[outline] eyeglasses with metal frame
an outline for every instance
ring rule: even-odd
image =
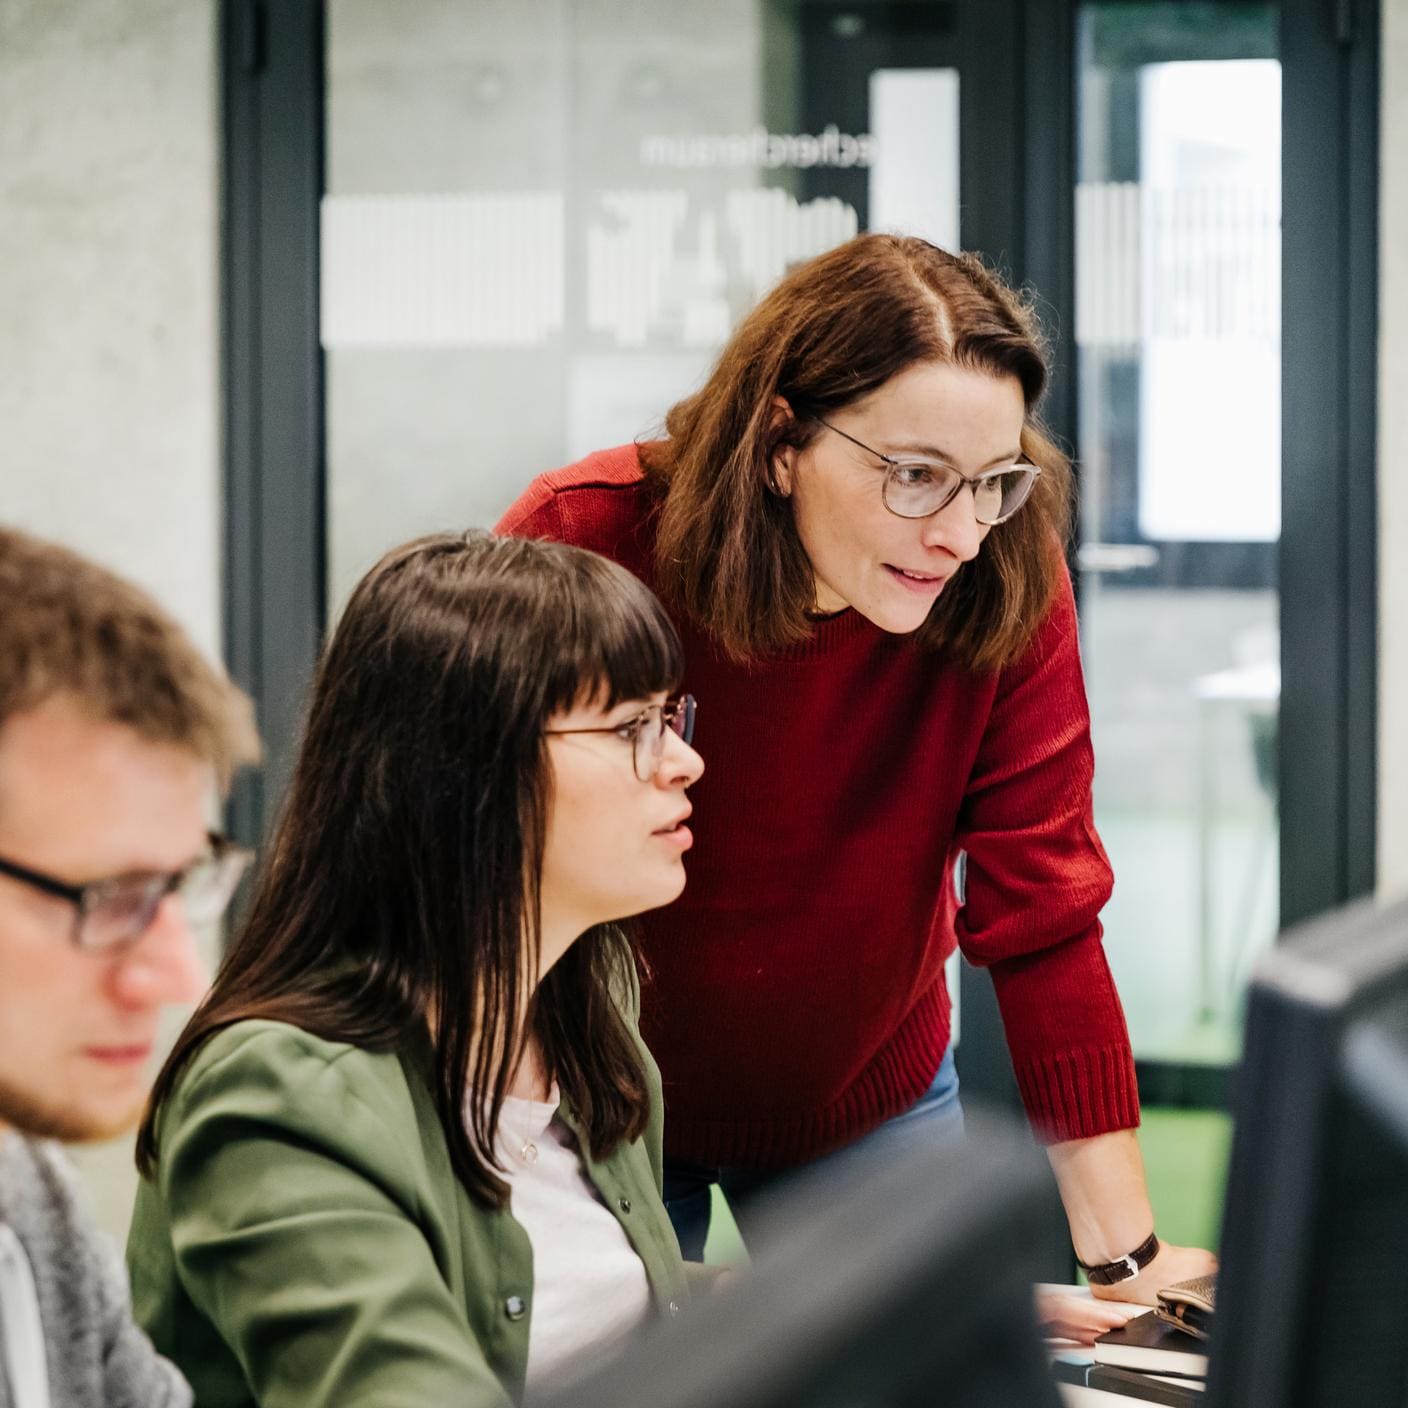
[[[151,927],[161,903],[172,894],[181,896],[189,923],[198,926],[216,921],[225,910],[254,854],[213,831],[207,835],[209,850],[178,870],[169,872],[139,872],[103,878],[79,886],[0,857],[0,874],[74,905],[75,915],[71,938],[75,945],[84,951],[110,953],[134,945]]]
[[[683,694],[659,704],[649,706],[637,714],[617,725],[601,727],[543,730],[546,735],[610,734],[632,743],[634,772],[640,781],[649,781],[657,772],[663,759],[666,730],[672,731],[688,745],[692,743],[697,706],[695,696]]]
[[[970,477],[941,462],[923,459],[899,459],[882,453],[820,417],[812,417],[817,423],[882,461],[888,467],[881,490],[884,507],[897,516],[908,519],[928,518],[943,510],[966,485],[973,492],[975,519],[984,526],[995,526],[1010,519],[1028,498],[1041,472],[1039,467],[1023,462],[998,467]]]

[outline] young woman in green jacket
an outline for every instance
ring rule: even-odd
[[[596,555],[563,545],[471,535],[424,538],[386,555],[355,590],[318,667],[303,743],[248,916],[160,1077],[139,1140],[140,1187],[128,1249],[137,1315],[159,1348],[185,1371],[203,1408],[335,1408],[501,1404],[595,1352],[650,1312],[675,1313],[688,1292],[679,1250],[662,1203],[659,1071],[638,1037],[635,956],[616,920],[671,901],[683,889],[688,787],[703,769],[690,745],[694,701],[670,696],[682,673],[678,638],[653,596],[629,573]]]

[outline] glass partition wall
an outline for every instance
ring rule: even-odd
[[[1277,547],[1281,514],[1281,102],[1277,6],[1268,4],[1098,3],[1080,6],[1077,31],[1076,339],[1078,382],[1077,455],[1081,478],[1079,565],[1083,639],[1097,758],[1096,816],[1118,878],[1106,915],[1107,943],[1139,1057],[1166,1062],[1223,1064],[1236,1056],[1241,993],[1250,963],[1278,929],[1276,738],[1280,677]]]
[[[413,21],[381,0],[331,0],[326,11],[326,194],[322,203],[322,340],[327,378],[328,600],[334,612],[354,581],[388,543],[448,524],[491,524],[534,475],[589,452],[656,432],[666,409],[700,381],[736,320],[796,261],[821,252],[867,228],[906,230],[958,247],[958,72],[925,59],[951,41],[952,6],[780,7],[739,0],[706,6],[675,0],[643,5],[622,0],[419,0]],[[897,11],[906,13],[902,47],[893,28]]]

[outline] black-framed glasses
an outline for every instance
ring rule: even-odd
[[[694,695],[684,694],[657,705],[651,705],[629,719],[613,726],[602,727],[544,730],[548,735],[611,734],[632,743],[634,773],[641,782],[649,781],[655,776],[663,759],[666,730],[672,731],[688,745],[692,742],[697,706]]]
[[[928,518],[945,508],[966,485],[972,491],[976,521],[985,526],[996,526],[1013,516],[1029,496],[1041,472],[1039,468],[1026,462],[1003,466],[970,477],[941,462],[919,458],[899,459],[883,454],[821,418],[813,417],[819,424],[882,461],[888,467],[882,486],[882,503],[892,514],[907,519]]]
[[[177,872],[140,872],[100,879],[78,887],[0,857],[0,873],[71,904],[75,910],[72,940],[79,948],[92,952],[109,952],[135,943],[150,927],[163,900],[174,893],[181,897],[190,923],[197,925],[213,922],[224,912],[254,854],[215,833],[208,833],[209,850]]]

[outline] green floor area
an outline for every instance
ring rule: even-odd
[[[727,1265],[746,1264],[748,1259],[746,1251],[722,1190],[717,1185],[712,1189],[713,1201],[709,1234],[705,1249],[705,1263],[713,1265]]]
[[[1163,1239],[1176,1244],[1216,1249],[1231,1135],[1231,1120],[1224,1112],[1149,1107],[1144,1110],[1140,1138],[1157,1229]],[[722,1192],[715,1186],[710,1234],[706,1248],[706,1261],[711,1264],[735,1264],[746,1261],[746,1251]]]
[[[1232,1125],[1230,1116],[1220,1111],[1147,1107],[1144,1111],[1140,1138],[1150,1193],[1160,1237],[1173,1243],[1217,1249]]]

